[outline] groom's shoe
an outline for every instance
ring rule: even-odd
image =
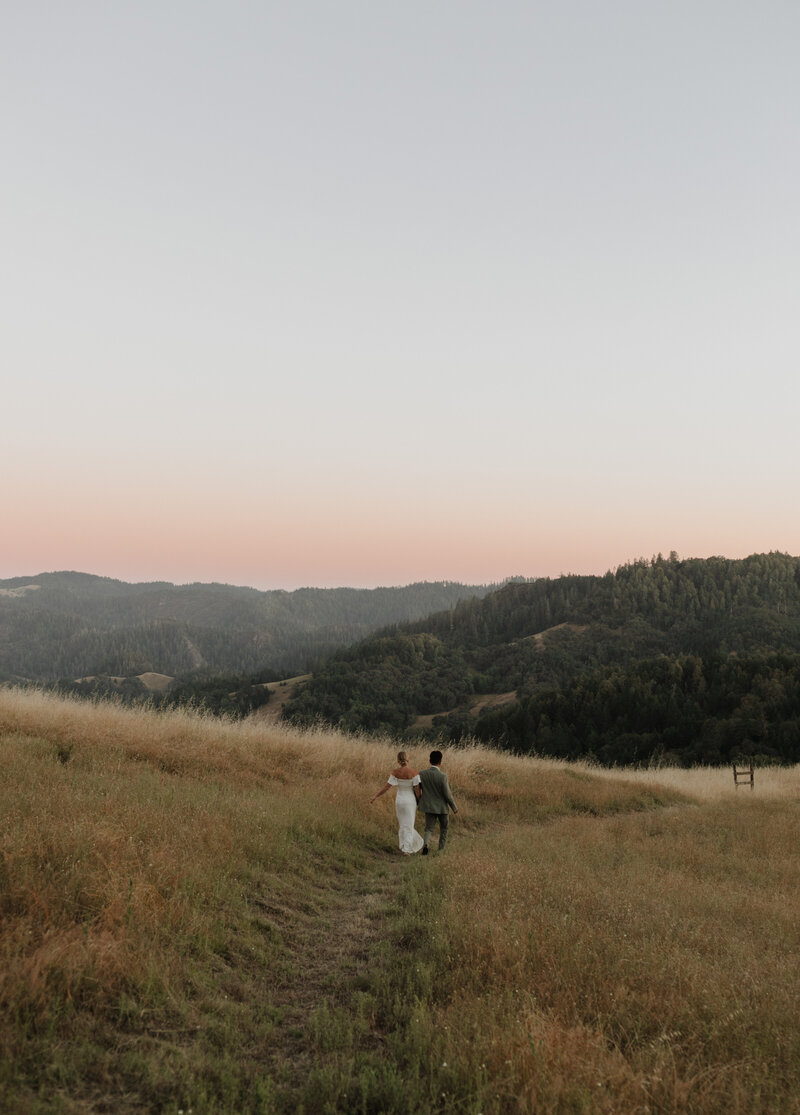
[[[424,856],[429,854],[429,849],[427,845],[423,845],[422,852],[421,854]]]

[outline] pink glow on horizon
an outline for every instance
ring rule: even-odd
[[[249,493],[237,499],[207,499],[200,492],[171,492],[167,500],[147,490],[105,493],[99,484],[81,492],[41,492],[32,514],[26,496],[3,500],[2,578],[71,568],[128,581],[220,582],[266,588],[397,585],[422,580],[450,580],[468,583],[494,583],[513,575],[554,577],[564,573],[600,574],[628,561],[674,550],[686,558],[719,555],[734,558],[771,549],[800,554],[800,530],[794,527],[775,530],[775,517],[768,507],[752,509],[743,528],[730,508],[718,507],[712,517],[702,507],[673,509],[626,502],[616,506],[543,498],[515,508],[511,499],[490,503],[453,498],[443,507],[406,495],[382,503],[375,494],[334,504],[329,492],[310,498],[307,492]]]

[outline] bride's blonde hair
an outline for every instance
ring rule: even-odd
[[[401,766],[405,766],[408,762],[407,753],[404,751],[399,751],[397,754],[397,759]]]

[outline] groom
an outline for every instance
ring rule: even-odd
[[[429,756],[430,767],[420,772],[421,792],[418,808],[425,813],[425,827],[422,855],[429,855],[429,844],[432,839],[437,821],[439,825],[439,852],[445,849],[449,820],[448,807],[457,813],[457,808],[451,792],[447,775],[440,770],[442,752],[434,749]]]

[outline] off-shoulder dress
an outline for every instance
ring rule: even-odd
[[[395,804],[399,827],[398,837],[401,853],[412,854],[420,851],[423,845],[423,839],[414,827],[417,808],[417,804],[414,787],[420,784],[420,778],[418,773],[409,779],[401,779],[392,774],[387,779],[389,785],[397,787]]]

